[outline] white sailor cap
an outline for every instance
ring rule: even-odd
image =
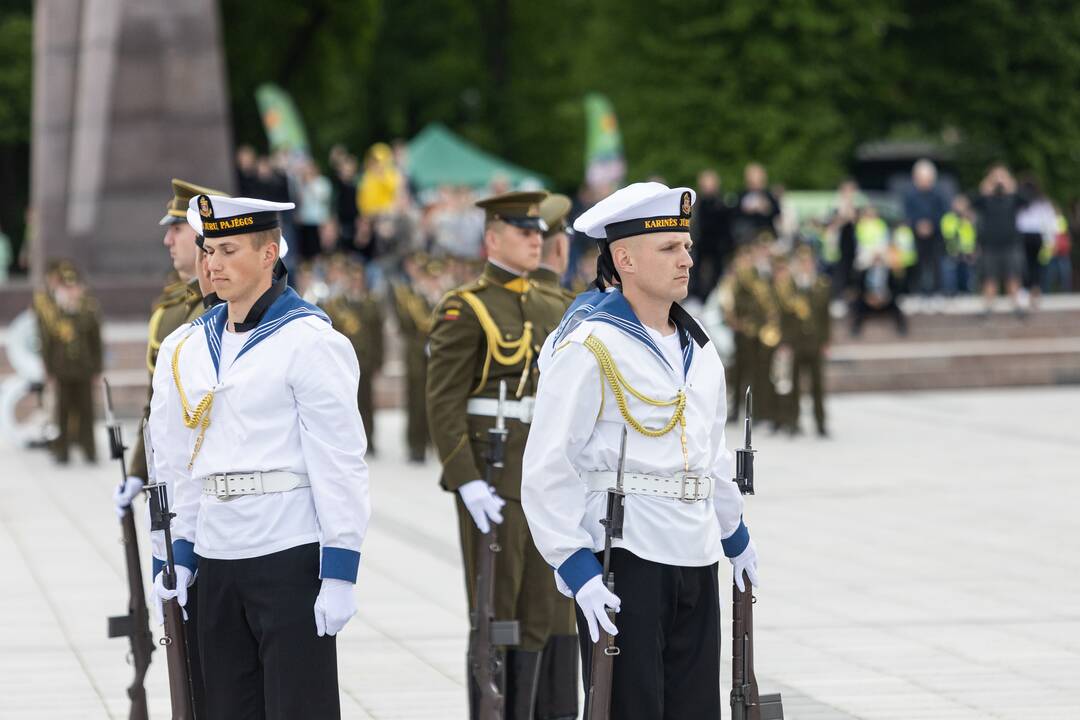
[[[692,189],[683,187],[671,188],[659,182],[632,183],[613,193],[599,202],[576,219],[574,229],[589,236],[604,240],[609,243],[624,237],[659,232],[689,232],[691,214],[696,195]]]
[[[295,209],[295,203],[274,202],[252,198],[235,198],[216,195],[201,194],[191,198],[186,213],[187,221],[199,236],[212,238],[252,233],[279,228],[279,211]],[[281,234],[279,257],[285,257],[288,251],[288,244]]]

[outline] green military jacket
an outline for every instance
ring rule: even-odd
[[[394,307],[400,331],[406,342],[408,348],[414,348],[418,346],[422,350],[426,343],[432,324],[432,307],[426,298],[421,294],[415,291],[403,283],[395,283],[393,287]]]
[[[561,299],[565,304],[564,312],[576,297],[576,294],[561,285],[559,276],[555,271],[548,268],[541,267],[535,271],[529,273],[529,279],[533,281],[540,289],[552,293]]]
[[[775,347],[780,339],[780,314],[770,280],[763,278],[754,268],[748,268],[736,274],[733,292],[733,328],[743,335],[757,340],[768,347]]]
[[[66,311],[45,295],[41,295],[34,303],[39,329],[42,359],[48,375],[60,381],[88,380],[101,373],[103,360],[100,313],[97,301],[88,296],[84,297],[79,307],[73,312]]]
[[[536,358],[547,335],[557,327],[566,305],[551,292],[539,289],[536,283],[488,263],[477,280],[448,293],[435,308],[429,342],[427,401],[430,432],[443,466],[441,486],[451,492],[467,482],[484,478],[487,432],[494,424],[494,418],[467,414],[466,408],[469,398],[498,398],[500,380],[506,380],[508,400],[534,396],[538,377]],[[529,426],[515,420],[508,420],[504,467],[493,480],[497,493],[505,499],[520,500],[521,461]]]
[[[179,281],[166,286],[160,296],[154,301],[148,327],[148,342],[146,354],[146,364],[150,378],[143,418],[147,419],[149,415],[153,376],[158,359],[158,353],[165,338],[182,325],[191,322],[202,315],[204,311],[202,294],[197,279],[187,283]],[[144,444],[141,431],[137,435],[129,465],[129,475],[147,480],[147,473]]]
[[[359,298],[350,298],[344,295],[338,295],[325,302],[323,306],[335,329],[347,337],[351,342],[357,355],[362,381],[369,380],[383,365],[384,357],[383,322],[378,302],[369,295]]]
[[[829,314],[830,286],[827,280],[818,277],[809,287],[801,288],[791,279],[783,283],[777,283],[775,287],[777,303],[781,313],[783,342],[790,345],[795,352],[801,355],[817,354],[829,340],[831,329],[831,318]]]

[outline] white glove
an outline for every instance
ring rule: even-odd
[[[343,629],[349,620],[357,611],[357,605],[354,592],[355,584],[347,581],[335,578],[324,578],[321,588],[314,605],[314,612],[317,635],[321,637],[327,635],[335,635]]]
[[[134,499],[142,489],[144,485],[144,481],[137,477],[129,476],[126,481],[123,487],[118,486],[114,488],[112,496],[116,513],[119,519],[123,519],[124,515]]]
[[[599,639],[598,623],[612,636],[617,635],[618,631],[607,615],[605,608],[609,607],[618,612],[621,606],[621,599],[612,593],[604,586],[601,575],[596,575],[584,584],[576,594],[576,600],[586,620],[592,642],[597,643]]]
[[[499,525],[503,520],[501,510],[505,503],[495,492],[492,487],[482,480],[474,480],[462,485],[458,490],[460,496],[480,532],[487,533],[490,529],[489,520]]]
[[[753,587],[759,587],[759,582],[757,572],[757,564],[758,560],[755,546],[752,539],[751,539],[744,550],[737,556],[729,559],[733,567],[734,575],[734,581],[740,592],[745,592],[746,588],[744,587],[743,572],[745,570]]]
[[[194,582],[194,574],[186,567],[182,565],[176,565],[176,587],[171,590],[164,586],[163,571],[159,572],[154,579],[152,594],[155,601],[153,605],[156,610],[156,619],[159,625],[163,623],[163,605],[165,601],[176,598],[183,611],[185,621],[187,616],[185,607],[188,599],[188,587]]]

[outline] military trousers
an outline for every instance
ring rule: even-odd
[[[794,357],[793,374],[793,389],[791,394],[793,402],[791,425],[796,428],[799,422],[801,394],[804,387],[802,378],[804,374],[808,376],[810,391],[812,396],[814,417],[817,431],[823,434],[826,430],[824,399],[823,357],[821,352],[796,352]]]
[[[406,347],[406,384],[407,421],[406,438],[411,459],[422,460],[426,453],[426,449],[429,444],[429,436],[426,401],[426,391],[427,361],[422,345],[418,348],[409,343]]]
[[[322,583],[319,578],[320,556],[317,542],[258,557],[233,560],[199,559],[199,638],[206,698],[206,717],[210,720],[338,720],[340,713],[335,636],[317,637],[313,608]]]
[[[58,380],[56,384],[57,398],[57,423],[59,434],[54,443],[54,453],[59,461],[64,462],[68,461],[70,444],[77,441],[88,461],[96,461],[96,447],[94,437],[94,425],[91,381],[88,379]]]
[[[358,406],[367,439],[367,450],[373,454],[376,450],[375,441],[375,410],[373,378],[371,373],[361,372],[358,388]]]
[[[720,625],[718,564],[701,567],[681,567],[647,561],[622,548],[612,550],[612,569],[615,579],[615,593],[621,598],[621,608],[615,619],[619,652],[613,666],[611,717],[620,720],[679,720],[721,717],[720,666]],[[587,689],[591,655],[596,647],[591,641],[585,619],[578,610],[577,615],[585,685]]]
[[[500,550],[495,559],[495,617],[499,620],[518,619],[522,637],[518,649],[526,651],[541,651],[551,635],[571,635],[575,633],[574,602],[557,591],[552,568],[545,562],[533,543],[520,501],[508,499],[502,510],[503,522],[495,527]],[[471,515],[455,492],[460,537],[466,574],[466,588],[469,607],[473,607],[476,588],[476,554],[484,538],[476,528]]]

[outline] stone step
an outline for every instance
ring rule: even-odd
[[[1047,385],[1080,384],[1080,337],[996,340],[992,339],[971,341],[878,343],[859,346],[836,346],[831,349],[827,366],[827,386],[831,392],[846,392]]]
[[[1041,308],[1022,321],[1012,315],[1006,302],[999,302],[992,317],[983,321],[979,298],[953,299],[942,313],[915,312],[909,315],[910,333],[898,339],[891,322],[884,318],[867,321],[862,337],[848,338],[845,318],[837,318],[827,366],[828,387],[831,392],[934,389],[1080,383],[1080,296],[1055,296],[1044,299]],[[145,368],[146,325],[138,321],[109,321],[104,328],[106,374],[112,384],[117,412],[126,417],[136,417],[143,409],[148,378]],[[385,330],[387,362],[376,380],[376,402],[379,407],[400,407],[404,401],[404,369],[400,336],[389,321]],[[13,373],[5,351],[6,329],[0,329],[0,379]]]

